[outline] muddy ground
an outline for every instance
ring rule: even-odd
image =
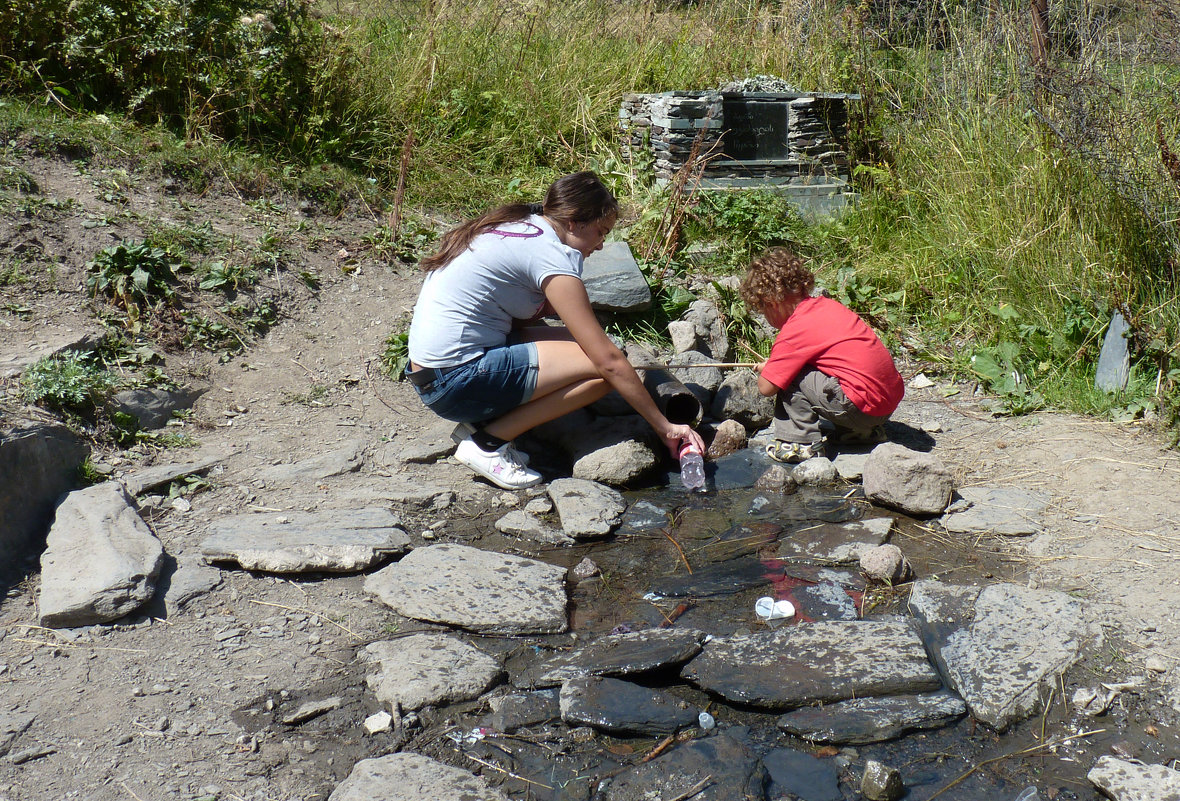
[[[398,454],[428,435],[433,424],[409,387],[384,377],[377,361],[384,340],[408,316],[418,285],[414,267],[375,259],[369,236],[381,216],[355,204],[335,218],[279,194],[257,202],[220,182],[200,195],[166,184],[166,176],[136,173],[133,163],[17,148],[7,156],[36,181],[37,193],[8,193],[0,211],[0,250],[18,273],[0,284],[0,335],[5,353],[89,329],[113,310],[84,291],[85,263],[96,251],[164,222],[216,231],[247,248],[277,231],[284,238],[282,268],[263,274],[257,291],[275,299],[282,317],[269,333],[232,358],[196,349],[165,348],[165,372],[178,381],[208,388],[178,431],[192,436],[196,448],[98,450],[91,460],[118,475],[144,465],[186,462],[210,453],[226,457],[185,512],[166,504],[143,513],[172,558],[192,559],[209,521],[233,513],[337,508],[380,502],[387,487],[429,483],[449,486],[456,495],[448,508],[401,507],[412,540],[451,539],[531,553],[561,564],[577,562],[579,552],[546,551],[500,538],[490,529],[505,495],[454,463],[404,464]],[[9,801],[64,799],[323,799],[364,756],[385,753],[389,740],[363,737],[359,723],[378,708],[354,659],[357,647],[413,627],[361,591],[362,576],[282,578],[227,569],[219,586],[168,617],[160,606],[114,625],[58,633],[38,627],[36,559],[14,565],[0,608],[0,716],[17,709],[37,716],[0,761],[0,800]],[[1015,579],[1066,591],[1086,601],[1106,628],[1108,646],[1086,668],[1104,675],[1149,674],[1152,689],[1130,700],[1115,745],[1148,762],[1164,762],[1179,755],[1175,730],[1180,691],[1170,689],[1180,660],[1180,622],[1176,615],[1180,534],[1173,494],[1180,471],[1180,457],[1145,423],[1120,424],[1049,413],[1017,418],[994,418],[971,386],[912,390],[895,418],[917,429],[933,430],[934,452],[953,468],[961,484],[1037,489],[1054,497],[1041,535],[1025,539],[952,540],[933,526],[907,526],[895,541],[914,555],[921,573],[966,582]],[[328,478],[274,482],[259,478],[264,468],[355,447],[364,454],[358,471]],[[302,699],[340,695],[342,707],[301,726],[283,726],[277,713]],[[16,410],[16,381],[6,379],[5,413]],[[1057,693],[1052,719],[1070,717]],[[424,715],[428,724],[445,724],[446,711]],[[318,277],[319,290],[296,278],[302,272]],[[1075,797],[1094,798],[1092,789],[1078,785]],[[920,368],[901,359],[907,380]]]

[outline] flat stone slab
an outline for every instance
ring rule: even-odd
[[[652,294],[645,278],[640,270],[628,244],[624,242],[610,242],[584,260],[582,278],[593,307],[602,310],[620,312],[640,311],[649,308],[652,302]]]
[[[200,475],[206,473],[213,467],[224,461],[225,455],[215,455],[190,462],[155,466],[141,469],[125,476],[120,479],[131,495],[138,496],[149,490],[166,484],[189,475]]]
[[[570,679],[589,675],[616,676],[638,675],[668,666],[682,664],[698,654],[705,637],[703,632],[687,629],[650,629],[602,637],[582,647],[526,669],[514,683],[523,687],[548,687],[558,685]]]
[[[810,527],[794,530],[780,541],[778,556],[787,559],[805,559],[844,564],[857,563],[864,551],[887,542],[891,534],[895,518],[883,517],[844,523],[823,523]]]
[[[257,471],[257,478],[270,482],[311,481],[319,480],[358,471],[363,463],[364,452],[367,444],[365,440],[352,440],[331,451],[313,456],[291,464],[274,465]]]
[[[716,734],[670,749],[660,756],[623,773],[610,780],[601,794],[602,801],[652,801],[656,799],[690,799],[694,801],[735,801],[749,799],[764,800],[767,774],[758,757],[746,746],[725,734]]]
[[[503,634],[530,634],[559,633],[567,630],[565,569],[539,561],[455,544],[440,544],[413,550],[403,559],[367,577],[363,587],[400,614],[412,618],[445,624],[480,632]]]
[[[615,490],[596,482],[582,479],[557,479],[549,484],[548,491],[559,516],[562,527],[566,534],[576,539],[596,538],[610,534],[621,522],[626,506],[623,496]]]
[[[964,487],[957,491],[961,498],[971,505],[964,510],[945,514],[939,520],[947,531],[954,533],[985,533],[1010,536],[1025,536],[1038,533],[1042,530],[1041,515],[1051,501],[1051,496],[1039,492],[1008,488]]]
[[[923,695],[905,695],[871,698],[858,698],[824,706],[800,708],[787,713],[780,717],[777,724],[782,731],[814,743],[861,744],[887,741],[914,730],[937,728],[952,722],[966,713],[966,706],[962,700],[953,694],[943,692]]]
[[[792,591],[791,596],[799,616],[806,620],[857,620],[860,616],[855,603],[842,586],[834,582],[822,582],[815,585],[799,588]]]
[[[485,725],[501,732],[510,733],[522,727],[550,722],[560,717],[559,692],[555,689],[546,689],[532,692],[518,693],[489,697],[487,702],[492,712],[483,719]]]
[[[403,554],[410,549],[410,539],[400,524],[400,518],[386,508],[352,509],[238,515],[214,521],[209,528],[209,535],[201,544],[202,557],[208,562],[234,562],[246,569],[277,573],[327,572],[353,572],[363,570],[391,557]]]
[[[1000,731],[1040,708],[1040,685],[1056,677],[1079,660],[1086,649],[1095,647],[1101,640],[1101,632],[1076,600],[1061,592],[1034,589],[1012,584],[994,584],[974,593],[971,588],[943,589],[935,582],[918,582],[909,603],[948,678],[950,686],[963,697],[974,717]]]
[[[763,755],[762,761],[771,778],[775,789],[788,793],[790,798],[798,798],[804,801],[844,801],[844,796],[839,787],[840,768],[830,759],[821,759],[806,753],[786,748],[776,748]]]
[[[715,639],[705,644],[703,651],[682,670],[681,676],[700,687],[733,702],[769,709],[788,709],[815,703],[828,703],[849,698],[933,691],[941,687],[941,678],[928,661],[924,647],[916,631],[905,621],[825,621],[788,627],[769,632]]]
[[[483,779],[467,771],[446,765],[423,755],[410,752],[402,752],[357,762],[348,777],[329,795],[329,801],[420,801],[425,798],[434,801],[510,801],[503,793],[487,786]]]
[[[1087,775],[1088,780],[1114,801],[1180,801],[1180,772],[1163,765],[1150,765],[1119,759],[1112,756],[1102,756]]]
[[[377,697],[392,709],[413,710],[429,705],[467,700],[477,697],[494,685],[503,672],[496,659],[453,636],[442,634],[419,633],[394,640],[371,643],[360,654],[363,661],[379,664],[379,670],[366,678],[367,684]]]
[[[562,530],[548,524],[537,516],[525,510],[512,510],[499,519],[495,525],[497,530],[506,534],[546,544],[567,545],[576,542],[573,538],[565,534]]]
[[[653,578],[649,586],[652,593],[665,598],[693,597],[700,598],[730,595],[752,588],[767,585],[782,578],[784,572],[781,563],[750,558],[740,558],[717,564],[707,565],[689,574]]]
[[[134,501],[121,484],[111,481],[69,493],[57,509],[41,561],[42,570],[38,604],[41,625],[54,628],[83,626],[115,620],[139,608],[153,597],[164,560],[162,545],[137,513]]]
[[[166,613],[169,617],[177,613],[191,601],[209,592],[222,583],[222,571],[198,561],[195,557],[181,557],[171,575],[163,574],[159,583],[158,594],[162,591]]]
[[[674,696],[617,679],[589,676],[569,680],[563,684],[560,693],[560,708],[562,720],[572,725],[587,725],[611,733],[647,736],[666,736],[698,723],[698,712]]]

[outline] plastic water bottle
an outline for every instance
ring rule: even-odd
[[[679,453],[680,473],[683,486],[690,491],[705,491],[705,477],[703,456],[700,450],[690,442],[686,441],[682,446]]]

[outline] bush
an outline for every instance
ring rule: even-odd
[[[55,411],[90,415],[99,407],[107,395],[117,384],[117,377],[91,356],[71,352],[44,358],[35,363],[26,371],[21,380],[21,396],[27,401]]]

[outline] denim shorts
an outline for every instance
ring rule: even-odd
[[[528,342],[491,349],[478,358],[438,376],[435,381],[423,388],[415,387],[423,403],[441,418],[457,422],[476,423],[496,419],[531,400],[536,388],[538,368],[538,352],[535,343]]]

